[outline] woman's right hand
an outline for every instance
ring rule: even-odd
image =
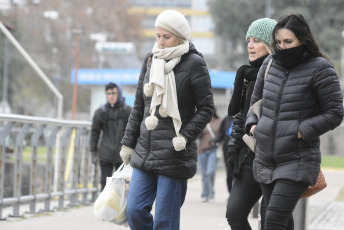
[[[250,131],[250,133],[253,137],[254,135],[254,131],[256,127],[256,125],[252,125]]]

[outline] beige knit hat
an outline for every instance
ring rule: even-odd
[[[190,38],[191,30],[188,22],[184,16],[179,12],[174,10],[165,10],[156,18],[155,27],[160,27],[167,30],[172,33],[183,39],[187,40]]]

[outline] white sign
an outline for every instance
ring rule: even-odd
[[[96,50],[99,52],[111,52],[121,54],[125,54],[132,53],[134,50],[134,44],[130,42],[97,42],[96,45]]]

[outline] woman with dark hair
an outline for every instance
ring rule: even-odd
[[[257,142],[255,158],[253,164],[253,173],[256,181],[260,183],[262,190],[266,207],[265,230],[285,230],[297,203],[309,185],[315,185],[319,174],[321,161],[320,144],[320,136],[340,125],[343,119],[343,99],[337,74],[329,60],[320,50],[303,16],[298,14],[292,14],[280,17],[273,31],[273,44],[274,54],[265,60],[259,72],[251,100],[251,105],[262,98],[262,112],[259,121],[256,115],[249,111],[247,117],[245,132],[254,135]],[[264,74],[271,58],[272,63],[264,80]]]
[[[248,216],[252,208],[262,195],[260,185],[254,179],[252,171],[252,164],[255,154],[242,140],[244,133],[244,128],[246,117],[249,107],[252,94],[259,69],[268,55],[272,53],[271,47],[272,31],[276,23],[275,20],[268,18],[261,18],[253,22],[248,29],[246,36],[248,57],[249,65],[244,65],[239,68],[236,75],[233,94],[228,109],[228,116],[235,116],[233,123],[232,132],[229,138],[226,159],[226,165],[231,174],[234,176],[234,181],[227,206],[226,217],[229,224],[232,230],[250,230],[252,229],[248,221]],[[261,214],[261,223],[264,224],[264,205],[262,205]]]

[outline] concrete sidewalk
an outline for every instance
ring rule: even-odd
[[[215,193],[215,200],[207,203],[202,203],[200,198],[201,190],[201,178],[198,173],[193,179],[189,180],[187,196],[181,212],[181,230],[205,230],[214,229],[219,230],[230,229],[225,218],[226,202],[229,195],[226,189],[225,178],[225,173],[221,171],[216,174]],[[83,206],[79,208],[72,208],[65,211],[59,211],[52,213],[44,213],[24,219],[11,219],[0,222],[0,229],[13,230],[77,230],[75,229],[90,230],[98,229],[105,230],[123,230],[128,228],[103,221],[95,219],[93,215],[93,205],[89,206]],[[328,183],[328,187],[325,190],[310,198],[308,202],[308,230],[344,230],[344,201],[335,201],[340,189],[344,188],[344,171],[324,170],[324,174]],[[249,220],[253,230],[258,230],[258,220],[250,216]]]

